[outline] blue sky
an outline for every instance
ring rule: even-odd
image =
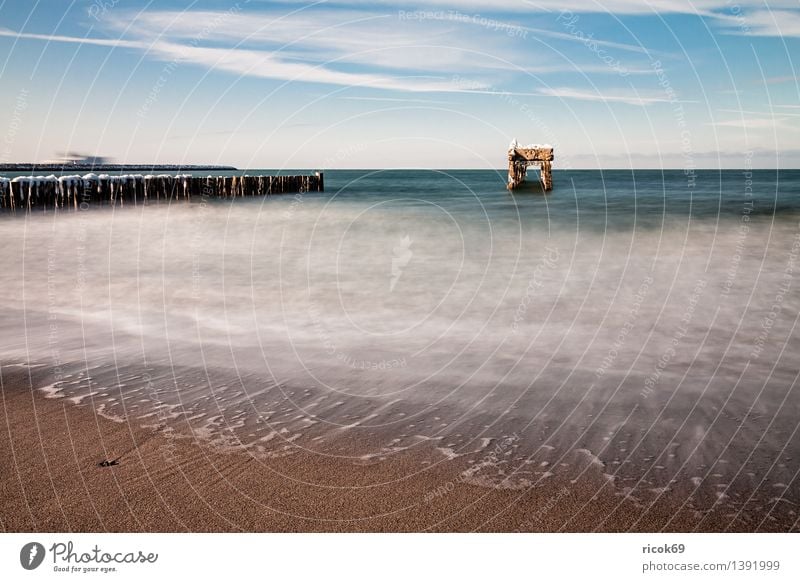
[[[416,4],[350,0],[321,2],[76,0],[0,1],[0,162],[53,160],[67,152],[110,156],[119,162],[218,163],[255,168],[364,168],[385,167],[502,168],[508,141],[550,143],[556,147],[556,167],[582,168],[607,167],[800,167],[800,87],[795,66],[800,65],[800,8],[797,0],[759,2],[744,0],[597,0],[437,0]]]

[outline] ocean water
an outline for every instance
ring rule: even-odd
[[[525,488],[550,478],[591,479],[642,503],[679,490],[700,510],[724,503],[734,513],[757,501],[765,521],[773,511],[792,512],[798,502],[800,374],[800,171],[554,171],[554,191],[542,193],[531,170],[528,184],[510,194],[502,171],[326,171],[326,192],[255,199],[0,217],[0,285],[5,299],[0,310],[0,343],[4,365],[33,365],[50,380],[38,388],[117,420],[152,425],[178,438],[194,438],[244,450],[266,460],[304,450],[361,462],[379,462],[407,452],[425,452],[430,463],[467,463],[466,481],[489,487]]]

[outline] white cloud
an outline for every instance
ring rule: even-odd
[[[299,81],[339,85],[419,92],[424,91],[448,91],[457,89],[455,83],[448,79],[430,79],[413,76],[387,75],[368,73],[353,73],[336,70],[329,67],[285,60],[273,52],[256,50],[201,47],[162,41],[155,41],[150,47],[150,52],[163,60],[194,63],[215,70],[221,70],[245,76],[266,78],[289,81]]]
[[[800,36],[800,11],[772,11],[762,10],[747,16],[747,20],[752,30],[752,34],[766,36]],[[800,7],[800,4],[795,4],[795,8]]]
[[[584,62],[567,62],[554,50],[548,50],[546,39],[581,43],[581,39],[568,32],[529,28],[504,20],[487,21],[465,14],[434,13],[422,19],[405,18],[398,12],[385,13],[317,9],[313,12],[299,11],[282,15],[273,11],[249,13],[151,11],[134,14],[120,14],[110,21],[117,31],[131,30],[138,37],[165,37],[174,42],[204,44],[208,41],[233,43],[237,48],[254,47],[278,52],[281,59],[321,63],[333,62],[401,70],[422,70],[450,75],[468,70],[473,73],[507,70],[538,74],[560,73],[566,71],[582,73],[617,74],[620,66],[630,74],[644,74],[650,72],[646,67],[620,62],[616,69],[592,60],[588,50]],[[645,47],[591,38],[594,45],[627,52],[646,53]],[[537,43],[547,57],[532,62],[519,59],[520,47],[529,50],[532,43]]]
[[[415,7],[421,10],[450,9],[464,11],[482,10],[486,12],[551,12],[570,11],[576,13],[607,12],[618,14],[657,14],[671,13],[694,14],[709,14],[715,11],[729,11],[734,7],[763,7],[763,2],[756,0],[737,0],[736,4],[729,0],[429,0]],[[339,4],[355,7],[366,6],[380,6],[397,7],[397,0],[338,0]],[[776,8],[789,7],[797,7],[797,0],[771,0],[770,5]],[[415,8],[405,8],[409,12]],[[305,0],[294,0],[298,3]]]
[[[620,103],[638,106],[647,106],[656,103],[670,102],[670,99],[666,98],[663,93],[650,92],[646,93],[638,92],[631,89],[604,90],[601,94],[599,90],[594,92],[586,90],[564,87],[557,88],[543,88],[538,90],[537,94],[544,96],[556,97],[562,99],[571,99],[609,103]]]
[[[798,80],[796,76],[788,75],[780,76],[765,78],[762,82],[767,85],[774,85],[786,83],[791,82],[797,84]]]
[[[417,7],[421,12],[454,11],[472,14],[481,10],[485,14],[526,12],[583,14],[590,13],[606,13],[616,15],[694,14],[710,18],[728,25],[730,33],[763,36],[800,36],[800,7],[797,0],[738,0],[734,1],[728,0],[430,0]],[[340,0],[340,4],[352,7],[396,7],[395,0]],[[405,11],[412,12],[413,8]]]
[[[22,33],[0,27],[0,37],[7,37],[60,43],[61,42],[118,48],[124,48],[147,49],[150,45],[146,42],[117,39],[105,39],[81,37],[74,37],[59,35],[52,35],[28,33]]]
[[[339,99],[345,100],[378,102],[401,103],[430,104],[440,104],[453,105],[457,102],[452,101],[418,98],[386,97],[351,96],[343,96]]]
[[[746,115],[761,117],[765,117],[787,118],[800,116],[800,113],[788,112],[779,112],[774,115],[768,112],[737,109],[718,109],[717,112],[734,113],[741,116]]]
[[[384,75],[368,73],[349,73],[322,66],[280,59],[273,51],[204,47],[153,39],[137,41],[118,39],[103,39],[22,33],[0,28],[0,36],[56,42],[145,50],[151,55],[168,62],[191,63],[244,76],[267,78],[289,81],[298,81],[416,92],[430,91],[460,91],[460,87],[451,79],[426,78],[419,76]],[[476,87],[489,87],[478,82]]]
[[[464,75],[470,76],[469,89],[477,92],[492,90],[511,74],[533,76],[557,73],[617,75],[619,71],[586,55],[587,62],[573,62],[542,45],[549,58],[519,60],[520,39],[503,33],[506,26],[516,34],[529,32],[562,40],[577,41],[572,34],[523,28],[504,21],[496,21],[490,26],[463,16],[411,20],[400,17],[399,13],[384,14],[354,10],[301,7],[294,11],[282,12],[271,9],[256,12],[226,11],[144,11],[135,13],[116,10],[104,20],[109,32],[124,35],[119,39],[101,39],[0,31],[0,35],[29,39],[137,49],[161,61],[186,63],[243,76],[414,92],[465,92]],[[640,47],[598,40],[601,46],[638,51]],[[646,66],[622,66],[628,74],[650,74]]]
[[[424,15],[437,8],[444,11],[417,18],[389,9],[390,2],[343,2],[349,9],[299,5],[288,13],[271,7],[257,11],[189,11],[151,10],[134,13],[118,9],[109,13],[104,22],[123,37],[117,40],[23,33],[0,29],[0,36],[135,49],[164,62],[190,63],[211,70],[252,77],[411,92],[495,92],[510,75],[523,75],[533,82],[532,95],[641,106],[668,101],[662,93],[624,89],[595,91],[564,87],[543,87],[536,76],[563,73],[586,75],[651,74],[653,70],[641,62],[629,65],[618,60],[616,52],[647,53],[646,47],[592,38],[594,45],[607,48],[616,68],[592,58],[592,51],[583,51],[584,62],[572,62],[556,50],[549,50],[545,40],[579,42],[583,41],[554,23],[554,30],[516,26],[514,17],[497,18],[490,27],[474,11],[484,9],[496,15],[498,10],[609,11],[616,13],[698,12],[730,10],[727,0],[699,0],[691,3],[677,0],[616,0],[588,2],[545,0],[533,3],[505,0],[436,0],[425,5]],[[800,19],[795,12],[770,13],[762,10],[753,12],[752,26],[761,31],[769,31],[766,15],[779,14],[786,30],[793,32]],[[504,34],[505,28],[533,36],[522,46],[520,38]],[[520,58],[519,54],[530,55],[532,41],[541,59]],[[470,77],[469,88],[464,85],[465,75]]]
[[[738,15],[723,14],[717,16],[727,24],[726,32],[751,36],[800,37],[800,10],[791,11],[787,10],[761,10],[744,11]],[[793,8],[797,9],[800,5],[796,1]],[[777,7],[771,3],[772,8]]]
[[[548,38],[573,42],[583,42],[555,21],[556,30],[529,27],[518,24],[511,18],[494,18],[454,11],[369,11],[316,9],[312,11],[296,11],[287,15],[272,11],[252,13],[229,13],[214,11],[194,11],[190,13],[171,11],[155,11],[121,15],[110,21],[120,31],[130,27],[144,34],[167,34],[173,38],[191,39],[208,37],[211,30],[216,39],[225,39],[250,43],[263,42],[271,43],[288,52],[297,44],[305,50],[312,48],[354,54],[379,48],[411,48],[422,45],[447,45],[498,52],[511,57],[521,41]],[[647,48],[640,45],[593,38],[592,42],[599,46],[639,53],[648,53]]]
[[[736,119],[708,123],[707,125],[715,127],[723,127],[756,130],[769,129],[767,130],[784,129],[795,129],[786,124],[786,118],[768,117],[744,117]]]

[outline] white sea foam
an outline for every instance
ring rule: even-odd
[[[62,392],[63,385],[60,382],[56,383],[50,384],[37,388],[44,393],[46,398],[62,398],[65,396]]]

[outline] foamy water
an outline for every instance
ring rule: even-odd
[[[576,479],[595,474],[621,494],[644,500],[683,487],[735,508],[751,496],[798,501],[798,397],[800,284],[800,177],[797,172],[701,174],[692,186],[682,172],[555,172],[555,192],[546,197],[532,190],[507,194],[502,174],[490,172],[334,172],[326,174],[327,193],[260,200],[91,211],[59,216],[0,217],[0,278],[5,299],[0,315],[0,343],[5,363],[29,363],[47,371],[46,394],[91,406],[110,418],[150,424],[268,458],[302,449],[368,461],[426,446],[442,459],[469,462],[465,480],[480,485],[521,488],[560,473]]]

